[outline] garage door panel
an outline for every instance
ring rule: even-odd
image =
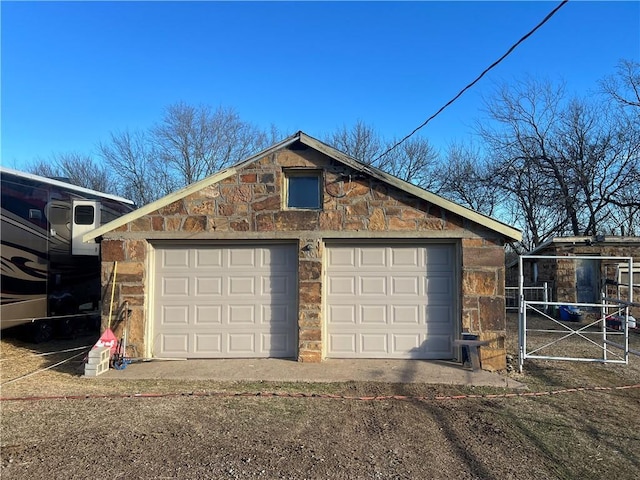
[[[400,325],[418,325],[423,324],[424,319],[421,314],[421,305],[392,305],[391,308],[392,315],[391,316],[391,324]]]
[[[431,296],[439,294],[450,296],[452,296],[453,292],[453,282],[450,276],[436,275],[429,275],[425,277],[423,283],[424,287],[424,291],[431,299]]]
[[[360,319],[359,319],[362,324],[385,325],[387,322],[387,305],[361,305],[360,308]],[[355,305],[353,308],[355,312]],[[355,323],[355,320],[351,323]]]
[[[273,275],[275,276],[263,277],[261,279],[261,294],[264,295],[284,295],[284,296],[292,294],[292,289],[290,285],[290,277],[283,275]]]
[[[406,353],[410,359],[421,352],[421,346],[424,336],[419,334],[391,334],[392,340],[392,355],[401,355]]]
[[[359,250],[359,263],[358,267],[364,268],[381,267],[385,267],[387,264],[387,250],[383,247],[378,248],[371,248],[364,250]]]
[[[218,354],[222,353],[222,334],[194,334],[195,346],[195,352],[201,354]]]
[[[268,306],[262,305],[262,314],[261,319],[262,323],[280,327],[288,325],[289,322],[293,315],[288,304],[277,305],[276,303]]]
[[[432,246],[427,250],[425,257],[425,265],[429,272],[442,272],[447,273],[451,271],[451,267],[454,263],[454,250],[449,246]]]
[[[415,270],[420,269],[424,264],[423,257],[420,251],[414,248],[394,248],[391,252],[389,267],[393,268]]]
[[[452,309],[448,306],[427,305],[425,309],[425,323],[429,328],[436,327],[450,331],[451,325]]]
[[[223,260],[222,251],[218,249],[217,250],[207,249],[195,249],[195,268],[212,267],[223,267]]]
[[[391,293],[394,295],[402,295],[417,296],[421,294],[419,286],[421,279],[415,276],[394,276],[390,278],[391,282]]]
[[[169,296],[189,296],[189,278],[185,276],[186,277],[181,277],[167,278],[163,280],[162,285],[162,295]]]
[[[227,263],[228,268],[233,269],[241,269],[249,267],[257,268],[256,259],[256,249],[240,248],[229,248],[228,250]]]
[[[328,280],[328,293],[335,296],[343,295],[349,298],[356,294],[355,280],[353,276],[338,276],[333,277]]]
[[[239,324],[252,325],[256,323],[255,312],[255,305],[228,305],[228,315],[227,320],[230,325],[237,325]]]
[[[333,357],[340,358],[342,354],[346,354],[348,358],[356,349],[356,334],[330,334],[328,344],[329,342],[329,350],[334,354]]]
[[[354,324],[357,322],[356,311],[356,305],[352,304],[353,305],[333,305],[329,306],[328,311],[328,322],[332,324]]]
[[[236,354],[244,354],[246,355],[255,353],[255,335],[250,333],[234,333],[228,335],[229,353]]]
[[[255,284],[255,277],[229,277],[228,286],[228,290],[227,294],[230,296],[241,296],[245,295],[252,296],[256,295]]]
[[[171,326],[176,325],[183,326],[188,325],[189,321],[189,305],[167,305],[169,306],[164,306],[160,313],[161,319],[161,323],[164,325]]]
[[[268,268],[272,273],[286,272],[290,272],[291,270],[296,268],[296,257],[291,254],[291,248],[288,246],[275,246],[268,249],[260,249],[260,268]]]
[[[453,358],[452,342],[453,337],[455,304],[457,296],[455,286],[455,247],[451,245],[413,245],[409,244],[387,245],[367,245],[355,246],[340,244],[327,246],[327,273],[326,304],[328,337],[327,354],[331,358]]]
[[[156,250],[155,277],[158,290],[155,296],[155,307],[153,355],[159,357],[210,358],[294,357],[297,346],[297,248],[293,245],[252,246],[248,245],[229,247],[212,245],[193,247],[163,247]]]
[[[360,335],[360,353],[364,354],[377,356],[386,354],[388,351],[388,335],[385,333],[369,333]]]
[[[451,358],[451,350],[443,346],[451,342],[450,335],[437,335],[429,334],[421,346],[422,350],[428,354],[434,356],[431,358],[437,358],[438,355],[441,358]]]
[[[189,253],[185,251],[181,250],[173,249],[168,249],[163,251],[161,255],[161,262],[162,266],[166,269],[175,268],[189,268]]]
[[[195,277],[195,290],[194,294],[199,296],[222,295],[222,277]]]
[[[284,333],[282,334],[262,334],[261,337],[262,351],[270,351],[274,355],[280,354],[284,355],[290,350],[291,346],[291,338]]]
[[[346,248],[340,247],[338,248],[333,248],[328,251],[328,256],[327,260],[328,264],[337,271],[346,268],[350,271],[354,267],[356,266],[355,248]]]
[[[213,324],[221,324],[223,316],[222,309],[222,305],[195,305],[195,311],[194,322],[196,325]]]
[[[362,275],[360,278],[358,294],[361,295],[387,295],[387,278],[383,276],[375,275]],[[353,283],[356,284],[355,280]]]
[[[188,339],[188,334],[164,334],[160,336],[160,341],[163,349],[167,354],[184,355],[187,351],[189,342]]]

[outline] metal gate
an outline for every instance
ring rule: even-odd
[[[561,360],[591,362],[628,364],[630,354],[640,355],[640,351],[631,349],[629,345],[629,328],[637,328],[635,320],[630,314],[630,307],[640,307],[640,303],[634,303],[634,290],[640,287],[633,283],[633,276],[627,272],[634,272],[632,257],[554,256],[524,256],[519,259],[519,369],[521,373],[525,359]],[[575,272],[576,276],[582,275],[580,268],[587,262],[600,261],[600,302],[578,302],[584,298],[575,281],[575,301],[563,301],[557,290],[549,300],[528,300],[525,294],[523,264],[527,260],[561,262],[573,262],[572,268],[566,268],[565,272]],[[562,295],[569,296],[566,290]]]

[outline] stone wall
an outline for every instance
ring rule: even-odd
[[[542,255],[557,256],[567,258],[535,260],[538,266],[538,283],[547,282],[552,286],[552,301],[572,303],[577,302],[576,260],[572,260],[570,256],[588,256],[597,259],[601,257],[632,257],[636,266],[640,265],[640,241],[636,242],[612,239],[601,243],[584,241],[572,243],[559,242],[551,244],[547,249],[538,253]],[[599,280],[600,285],[606,279],[615,280],[617,274],[616,269],[618,261],[602,261],[600,265]],[[532,261],[529,260],[523,264],[523,270],[525,285],[533,285],[533,274]],[[518,266],[514,265],[509,272],[510,285],[517,286]],[[607,297],[616,297],[619,293],[612,287],[608,287]],[[633,293],[636,300],[640,299],[640,288],[636,288]],[[636,316],[640,315],[640,308],[634,307],[631,314]],[[623,291],[621,297],[627,298],[627,293]]]
[[[490,369],[505,368],[504,251],[500,235],[385,183],[356,171],[312,149],[296,150],[284,149],[247,165],[218,182],[164,206],[107,234],[102,241],[102,281],[104,292],[103,325],[107,324],[114,263],[118,262],[114,304],[120,308],[127,300],[131,314],[131,338],[140,352],[144,351],[147,295],[148,255],[154,240],[181,239],[213,240],[218,239],[298,239],[299,265],[299,328],[298,361],[321,362],[323,341],[322,290],[323,238],[397,238],[453,240],[459,245],[460,261],[461,329],[492,341],[490,346],[482,350],[483,366]],[[323,171],[323,207],[321,211],[283,209],[283,168],[310,168]]]
[[[474,239],[462,239],[462,331],[479,335],[480,340],[491,340],[491,345],[481,348],[481,358],[484,369],[506,369],[505,340],[506,335],[504,290],[505,284],[504,251],[502,242],[498,239]]]

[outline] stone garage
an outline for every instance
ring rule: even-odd
[[[317,363],[326,358],[459,359],[453,340],[468,332],[490,342],[481,352],[484,369],[505,368],[505,282],[504,243],[522,238],[519,231],[362,163],[301,132],[294,135],[255,156],[145,206],[86,235],[84,241],[99,240],[102,254],[103,328],[111,321],[117,334],[128,318],[129,339],[140,356],[158,358],[288,358]]]

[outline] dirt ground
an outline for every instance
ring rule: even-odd
[[[322,384],[221,383],[202,381],[94,381],[81,377],[81,358],[24,378],[19,378],[73,356],[76,351],[36,357],[36,353],[56,351],[91,344],[92,338],[57,341],[35,348],[10,338],[2,338],[0,361],[2,389],[1,413],[0,476],[5,479],[70,478],[214,479],[237,478],[293,479],[346,478],[350,479],[553,479],[637,479],[640,466],[640,358],[632,356],[628,366],[534,360],[526,361],[524,374],[507,373],[527,385],[528,391],[415,384],[387,384],[374,382]],[[301,398],[280,396],[235,396],[239,392],[268,392],[312,394]],[[515,355],[517,334],[514,316],[510,317],[508,350]],[[10,398],[78,394],[81,399],[44,399],[14,400]],[[408,399],[345,399],[340,396],[369,396],[406,395]],[[631,347],[640,350],[640,335],[633,334]],[[141,391],[167,395],[155,397],[134,397]],[[583,348],[577,344],[568,344],[567,350]]]

